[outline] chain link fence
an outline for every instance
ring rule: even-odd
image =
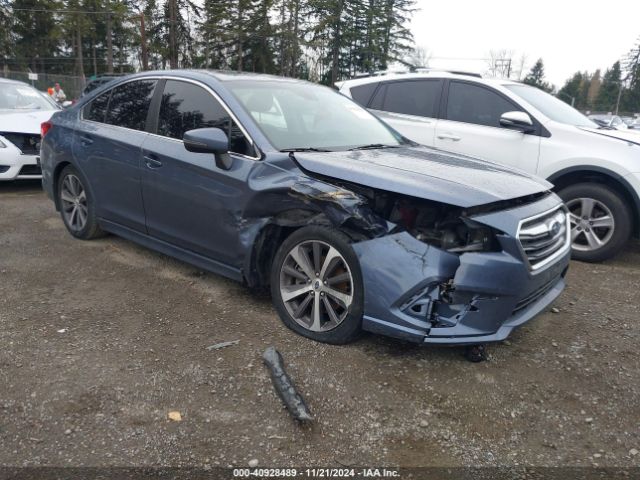
[[[0,70],[0,74],[5,78],[22,81],[31,85],[41,91],[46,92],[48,88],[52,87],[58,82],[69,100],[75,99],[79,98],[83,89],[86,84],[86,80],[82,77],[56,74],[37,73],[37,80],[31,80],[29,77],[29,72],[22,72],[6,70]]]

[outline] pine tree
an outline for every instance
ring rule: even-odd
[[[527,76],[523,80],[524,83],[541,89],[548,92],[552,92],[553,88],[549,83],[544,80],[544,66],[543,61],[540,57],[536,62]]]
[[[602,84],[598,93],[594,107],[594,109],[605,111],[613,111],[615,108],[621,86],[621,69],[620,62],[615,62],[611,68],[607,69],[603,77]]]

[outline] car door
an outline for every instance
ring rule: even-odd
[[[88,179],[95,198],[96,209],[98,217],[141,232],[146,232],[145,219],[140,180],[141,146],[148,134],[145,130],[148,111],[157,81],[148,79],[124,83],[100,95],[84,107],[82,113],[83,117],[74,133],[73,146],[73,153],[78,165]]]
[[[209,88],[195,83],[179,80],[165,80],[162,92],[154,102],[154,107],[158,112],[155,134],[149,136],[142,145],[143,164],[142,187],[148,232],[153,237],[227,265],[240,267],[240,230],[249,173],[256,164],[256,154],[252,143],[227,110]],[[229,138],[229,146],[233,164],[228,171],[216,167],[214,155],[189,152],[185,149],[182,139],[185,132],[196,128],[220,128],[226,132]]]
[[[540,147],[540,135],[536,133],[527,134],[500,126],[500,118],[503,113],[510,111],[524,111],[520,106],[490,87],[460,80],[450,80],[448,86],[448,91],[442,117],[438,122],[435,134],[435,146],[448,151],[465,154],[516,167],[532,173],[536,173]]]
[[[371,111],[409,139],[424,145],[433,146],[436,126],[436,117],[442,89],[442,79],[411,79],[397,81],[385,82],[381,83],[369,105]]]

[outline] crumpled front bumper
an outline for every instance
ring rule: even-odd
[[[554,194],[537,203],[473,218],[508,234],[498,236],[503,250],[499,252],[453,254],[421,242],[405,232],[356,243],[353,247],[360,260],[363,275],[365,298],[363,329],[393,337],[424,343],[449,344],[477,344],[504,340],[512,331],[545,310],[561,293],[565,285],[564,279],[570,258],[570,248],[545,268],[534,273],[530,270],[520,249],[516,234],[519,221],[556,206],[561,202]]]

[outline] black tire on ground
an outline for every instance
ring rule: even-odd
[[[573,200],[584,198],[590,198],[602,203],[611,211],[614,221],[614,230],[610,239],[600,247],[592,250],[585,251],[572,248],[572,259],[588,262],[600,262],[614,257],[628,241],[632,232],[632,212],[630,207],[621,196],[608,186],[596,183],[579,183],[564,188],[557,193],[565,203],[569,203]]]
[[[361,329],[364,303],[363,281],[359,261],[350,244],[350,239],[342,233],[334,229],[324,227],[311,226],[298,229],[286,239],[279,248],[272,263],[270,278],[271,295],[274,306],[284,324],[290,329],[303,336],[320,342],[334,344],[345,344],[356,340],[362,333]],[[343,320],[333,329],[326,331],[313,331],[302,326],[296,322],[287,309],[282,298],[280,286],[280,276],[283,265],[292,249],[301,243],[314,240],[322,242],[336,249],[346,262],[352,278],[352,302]],[[323,307],[326,315],[327,310]]]
[[[88,240],[104,236],[105,234],[98,224],[95,212],[95,203],[91,191],[88,187],[88,183],[86,179],[78,169],[71,165],[67,165],[59,175],[57,187],[58,203],[60,206],[60,213],[64,224],[71,235],[79,239]],[[64,208],[62,198],[63,184],[66,177],[71,175],[75,176],[79,180],[86,195],[87,217],[86,223],[82,229],[75,229],[71,227],[64,213]]]

